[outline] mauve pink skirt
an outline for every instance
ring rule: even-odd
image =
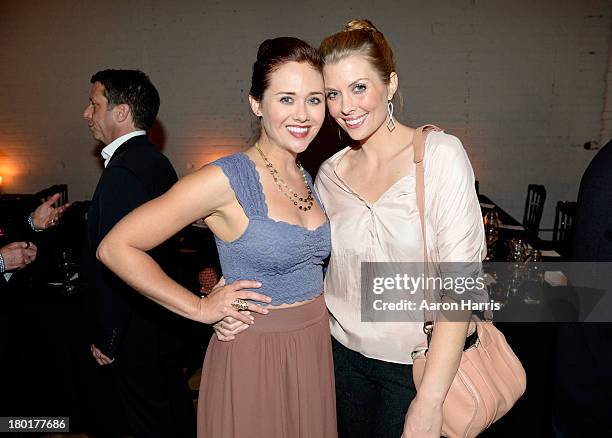
[[[238,334],[233,341],[221,342],[213,335],[208,347],[203,367],[198,406],[198,438],[337,438],[335,387],[328,314],[323,296],[319,296],[310,303],[296,307],[271,310],[268,315],[255,315],[255,323],[244,332]]]

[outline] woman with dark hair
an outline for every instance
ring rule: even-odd
[[[184,178],[165,194],[135,210],[114,227],[98,248],[98,256],[108,267],[138,291],[174,312],[197,321],[213,324],[228,316],[250,325],[250,329],[231,342],[221,342],[214,335],[209,344],[203,368],[198,409],[198,437],[250,437],[280,438],[289,437],[334,438],[336,434],[334,380],[327,310],[323,298],[323,262],[330,252],[330,226],[314,190],[311,178],[296,160],[297,154],[304,151],[320,129],[325,115],[322,67],[317,51],[299,39],[286,37],[267,40],[261,44],[253,70],[249,99],[252,111],[261,121],[261,136],[255,145],[244,152],[222,158]],[[215,235],[223,273],[228,285],[200,299],[167,277],[146,252],[199,218],[203,218]],[[269,303],[265,309],[253,301]],[[259,287],[261,294],[246,290]],[[244,309],[266,316],[254,316]]]
[[[329,114],[354,142],[324,162],[319,171],[316,184],[330,221],[333,239],[331,257],[325,280],[325,293],[330,315],[336,381],[339,437],[393,437],[428,438],[441,436],[442,405],[457,371],[468,328],[469,310],[455,322],[445,321],[442,312],[438,317],[431,341],[423,380],[417,394],[412,378],[412,350],[425,339],[422,322],[362,322],[361,314],[360,266],[362,262],[424,262],[423,237],[417,203],[413,140],[416,130],[398,122],[392,113],[399,83],[393,53],[383,34],[368,19],[348,22],[343,31],[325,38],[319,49],[323,59],[326,96]],[[479,264],[487,253],[479,204],[474,188],[474,176],[469,160],[459,139],[440,131],[432,131],[427,135],[423,160],[425,196],[424,212],[428,259],[435,263],[455,262]]]

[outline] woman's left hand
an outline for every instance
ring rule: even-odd
[[[234,340],[236,335],[250,327],[250,325],[243,322],[235,319],[231,317],[227,317],[213,325],[213,328],[217,337],[221,341],[229,341]],[[251,313],[248,311],[242,311],[240,312],[250,317]]]
[[[401,438],[438,438],[441,436],[442,422],[442,405],[421,399],[417,396],[410,405],[406,415],[403,433]]]

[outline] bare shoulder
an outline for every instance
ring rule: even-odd
[[[231,189],[229,181],[222,168],[214,163],[210,163],[183,178],[187,183],[199,186],[206,189],[216,190]]]
[[[169,197],[180,202],[205,207],[205,211],[209,214],[236,200],[228,178],[220,167],[211,163],[181,178],[168,193]]]

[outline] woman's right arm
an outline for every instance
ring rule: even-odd
[[[208,166],[181,179],[165,194],[142,205],[123,218],[105,237],[98,248],[97,257],[110,269],[134,289],[177,314],[203,323],[214,323],[228,316],[251,324],[252,318],[235,310],[230,304],[237,298],[270,303],[269,297],[245,289],[260,287],[257,281],[241,280],[226,286],[205,298],[199,298],[167,276],[153,259],[146,252],[170,238],[181,229],[200,218],[208,218],[209,225],[216,224],[212,231],[230,234],[237,221],[232,221],[228,211],[235,198],[227,179],[218,166]],[[266,309],[254,304],[249,304],[249,310],[261,313],[267,313]]]

